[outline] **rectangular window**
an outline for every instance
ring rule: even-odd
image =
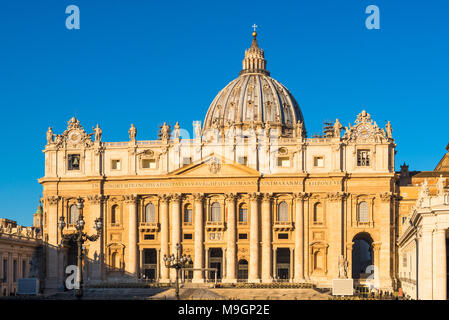
[[[112,160],[111,166],[112,170],[121,170],[121,164],[120,160]]]
[[[153,234],[145,234],[144,236],[144,240],[153,240],[155,239],[155,235]]]
[[[68,156],[68,170],[80,170],[80,155],[78,154],[72,154]]]
[[[185,157],[184,156],[182,165],[185,166],[191,164],[192,160],[192,158],[190,157]]]
[[[248,159],[245,155],[244,157],[238,157],[238,163],[243,165],[247,165],[248,161]]]
[[[280,167],[290,167],[290,158],[286,157],[278,157],[277,166]]]
[[[155,169],[156,167],[156,160],[154,159],[142,159],[142,168],[147,169]]]
[[[184,239],[187,240],[192,240],[193,238],[193,234],[189,233],[185,233],[184,235]]]
[[[247,233],[239,233],[238,235],[238,239],[240,240],[244,240],[248,239],[248,237]]]
[[[17,280],[17,260],[13,260],[13,282],[16,282]]]
[[[240,208],[239,213],[239,222],[240,222],[244,223],[248,221],[248,210],[245,208]]]
[[[315,156],[314,159],[314,166],[317,167],[324,167],[324,157],[322,156]]]
[[[278,235],[278,239],[288,239],[288,233],[279,233]]]
[[[3,282],[7,282],[8,276],[8,260],[4,259],[3,262]]]
[[[360,166],[365,167],[370,166],[370,151],[368,150],[358,150],[357,153],[357,166]]]

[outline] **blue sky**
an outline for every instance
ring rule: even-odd
[[[444,154],[449,138],[447,129],[449,101],[449,54],[447,13],[449,8],[447,1],[361,1],[347,0],[295,1],[148,1],[136,0],[80,1],[49,0],[43,1],[3,0],[0,5],[0,107],[2,111],[2,155],[0,159],[3,175],[0,191],[2,210],[0,216],[17,220],[21,224],[30,225],[42,189],[36,180],[44,174],[44,158],[45,132],[50,125],[57,134],[63,132],[70,117],[76,115],[87,130],[99,122],[103,130],[103,141],[126,141],[129,124],[134,123],[138,130],[138,140],[156,139],[158,126],[165,121],[172,124],[179,120],[181,126],[192,132],[192,120],[203,120],[211,100],[226,84],[238,76],[244,51],[251,43],[252,23],[258,24],[259,44],[264,50],[271,75],[289,88],[302,108],[309,134],[320,132],[323,120],[339,118],[344,125],[353,120],[364,107],[381,127],[390,119],[397,145],[397,167],[406,160],[412,170],[432,170]],[[380,8],[380,30],[368,30],[365,26],[365,8],[372,3]],[[65,8],[72,4],[80,7],[80,30],[67,30]]]

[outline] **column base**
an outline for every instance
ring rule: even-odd
[[[263,283],[272,283],[273,281],[273,279],[271,278],[265,278],[264,280],[264,278],[260,281]]]
[[[237,279],[234,278],[230,279],[226,279],[226,278],[222,280],[222,283],[237,283]]]
[[[170,279],[159,279],[158,282],[161,283],[170,283]]]
[[[200,279],[202,278],[198,279],[194,279],[196,278],[192,279],[192,283],[205,283],[205,279]]]
[[[248,283],[261,283],[261,279],[248,279]]]
[[[297,279],[293,279],[292,282],[295,283],[305,283],[306,281],[306,279],[304,278],[295,278]]]

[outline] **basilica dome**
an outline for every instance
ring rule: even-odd
[[[279,82],[271,77],[269,72],[266,69],[266,61],[264,57],[264,51],[258,47],[257,38],[257,33],[254,31],[252,44],[250,48],[245,51],[245,57],[243,61],[243,68],[240,72],[239,77],[230,82],[225,88],[220,91],[211,104],[205,118],[203,130],[225,127],[226,128],[235,125],[243,129],[249,126],[263,127],[268,123],[272,129],[278,127],[285,133],[291,133],[299,121],[304,128],[304,122],[302,114],[297,102],[288,89]]]

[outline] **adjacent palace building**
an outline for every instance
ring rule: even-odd
[[[331,285],[332,279],[345,276],[363,281],[373,270],[381,288],[391,289],[397,285],[396,240],[398,236],[398,186],[395,170],[395,144],[390,123],[381,129],[366,111],[354,116],[355,122],[344,128],[338,120],[330,124],[322,136],[307,137],[305,122],[298,104],[290,91],[278,81],[270,77],[263,51],[259,48],[254,31],[252,45],[246,52],[239,76],[220,91],[209,107],[203,123],[194,122],[194,138],[182,139],[179,124],[161,126],[158,140],[137,140],[137,128],[131,125],[128,142],[104,142],[98,125],[91,134],[86,133],[78,119],[72,118],[63,134],[55,134],[49,127],[45,149],[45,176],[39,180],[43,187],[43,238],[47,246],[46,288],[62,288],[66,276],[65,266],[76,263],[76,245],[62,241],[58,223],[61,215],[68,224],[65,233],[74,231],[79,212],[75,204],[80,196],[84,204],[83,212],[88,234],[95,234],[93,227],[95,218],[103,217],[104,226],[100,240],[85,243],[84,281],[88,282],[109,281],[138,278],[163,282],[173,281],[175,274],[164,266],[163,256],[176,253],[176,244],[180,242],[183,252],[192,256],[193,266],[182,275],[196,284],[215,278],[224,283],[244,281],[259,283],[282,281]]]

